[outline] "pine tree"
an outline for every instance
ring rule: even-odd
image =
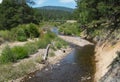
[[[37,22],[35,19],[34,12],[33,14],[33,9],[28,6],[25,0],[3,0],[2,4],[0,6],[0,29],[10,29],[15,27],[20,24],[32,23],[30,22],[34,23],[38,23]]]

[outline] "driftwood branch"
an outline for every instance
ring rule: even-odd
[[[44,61],[47,60],[48,56],[49,50],[51,44],[48,44],[46,48],[45,54],[43,55],[43,59]]]

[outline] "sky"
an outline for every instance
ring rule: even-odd
[[[75,8],[76,4],[74,0],[34,0],[36,3],[37,4],[32,7],[36,7],[47,6],[62,6],[71,8]]]
[[[71,8],[75,8],[76,6],[76,4],[74,0],[32,0],[35,1],[36,4],[32,6],[34,7],[38,7],[47,6],[62,6]],[[3,0],[0,0],[0,4],[2,1]]]
[[[0,4],[2,1],[3,0],[0,0]]]

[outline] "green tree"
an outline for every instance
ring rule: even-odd
[[[115,18],[119,18],[120,12],[119,13],[120,9],[120,0],[76,0],[77,6],[77,11],[78,21],[83,24],[91,23],[92,21],[102,19],[100,18],[112,20]]]
[[[10,29],[14,27],[15,27],[20,24],[33,23],[37,23],[37,19],[36,21],[33,11],[33,9],[28,6],[26,2],[26,0],[3,0],[2,4],[0,6],[0,13],[1,11],[0,16],[0,29]]]

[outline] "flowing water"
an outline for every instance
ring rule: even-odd
[[[94,56],[95,52],[94,54],[94,46],[89,45],[85,45],[87,46],[81,48],[79,47],[74,47],[74,50],[63,59],[58,63],[54,65],[49,65],[41,71],[36,72],[34,77],[30,78],[25,80],[24,82],[93,82],[93,79],[95,71]]]

